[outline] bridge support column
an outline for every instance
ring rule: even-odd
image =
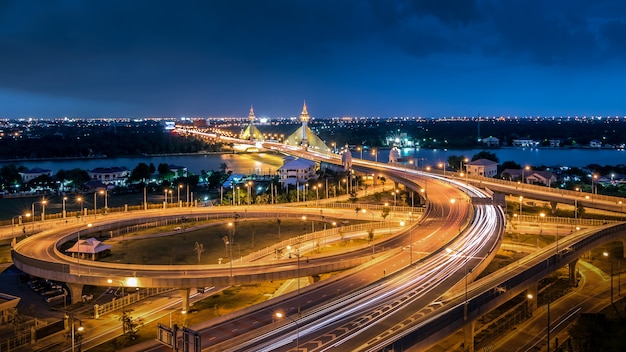
[[[557,213],[557,207],[558,203],[555,201],[550,201],[551,211],[551,212],[553,215]]]
[[[190,307],[189,303],[190,289],[191,288],[185,288],[179,290],[182,300],[182,310],[188,312]]]
[[[537,300],[538,294],[538,283],[533,283],[527,290],[527,295],[532,295],[532,298],[528,298],[527,300],[528,304],[528,311],[530,316],[532,316],[533,312],[537,309],[538,303],[537,305],[538,298]]]
[[[569,278],[570,286],[574,287],[577,286],[576,269],[576,265],[578,261],[578,259],[577,257],[574,261],[568,264],[569,274]]]
[[[620,258],[618,259],[622,259],[626,257],[626,240],[624,239],[622,239],[622,243],[623,249],[622,258]]]
[[[66,284],[70,292],[71,299],[71,303],[73,304],[78,303],[82,301],[82,298],[83,284],[72,283],[68,283]]]
[[[465,325],[463,329],[464,331],[464,342],[463,351],[466,352],[474,352],[474,336],[475,324],[475,320],[471,320]]]

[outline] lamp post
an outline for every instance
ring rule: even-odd
[[[521,222],[522,211],[523,205],[523,196],[521,196],[519,197],[520,205],[520,213],[518,219],[518,225],[520,221]]]
[[[281,312],[277,312],[276,314],[275,312],[275,316],[280,319],[284,317],[290,320],[295,323],[296,327],[296,349],[300,350],[299,349],[299,327],[297,319],[295,320]]]
[[[64,196],[62,199],[62,217],[65,218],[66,218],[66,205],[67,197]]]
[[[11,220],[12,222],[11,231],[12,229],[12,236],[10,237],[14,238],[14,231],[15,223],[14,221],[17,217],[18,219],[18,225],[22,223],[22,215],[15,215],[17,216],[13,216]]]
[[[98,218],[97,217],[97,192],[98,191],[94,192],[94,219]]]
[[[42,206],[42,213],[41,218],[42,222],[44,221],[45,213],[45,204],[48,202],[44,199],[42,200],[37,202],[33,202],[31,205],[32,226],[32,232],[34,233],[35,212],[35,204],[41,204]]]
[[[524,166],[524,168],[522,168],[522,177],[521,181],[523,185],[525,182],[525,170],[530,170],[530,166]]]
[[[229,245],[229,256],[230,274],[231,279],[233,276],[233,265],[232,267],[233,260],[232,251],[232,247],[234,240],[236,227],[234,222],[229,222],[227,225],[231,230],[229,234],[230,236],[229,240],[227,244]]]
[[[540,235],[542,235],[543,227],[543,221],[546,215],[546,214],[542,212],[539,214],[540,218]],[[558,246],[558,241],[557,243],[557,248]]]
[[[106,187],[105,190],[100,190],[99,194],[103,195],[104,199],[104,211],[106,214],[106,212],[108,208],[108,191]]]
[[[32,213],[27,213],[24,215],[28,218],[32,216]],[[34,216],[32,222],[33,222],[32,229],[32,233],[34,233]]]
[[[471,257],[463,255],[461,251],[450,248],[446,248],[446,252],[449,254],[456,253],[464,257],[465,259],[464,265],[465,287],[465,292],[464,313],[464,321],[467,321],[468,315],[468,278],[467,263]]]
[[[76,351],[75,350],[76,340],[78,340],[78,351],[80,352],[82,348],[82,332],[84,331],[84,327],[81,325],[75,328],[75,324],[73,314],[71,317],[71,331],[72,349],[71,347],[72,352]]]
[[[81,242],[80,235],[80,228],[77,232],[77,249],[78,253],[77,258],[78,272],[78,276],[82,275],[81,274],[80,259],[82,252],[81,254],[80,247],[81,247],[80,240]],[[92,226],[92,224],[90,222],[88,225],[87,223],[87,228],[91,228]]]
[[[177,200],[179,207],[182,207],[182,203],[180,199],[180,191],[183,186],[184,185],[179,184],[177,188]]]
[[[81,207],[79,208],[81,209],[80,212],[80,216],[82,217],[84,212],[83,205],[83,198],[81,197],[77,197],[76,199],[80,204]]]
[[[613,286],[613,260],[609,257],[609,253],[605,251],[602,255],[609,259],[610,265],[610,288],[611,304],[615,303],[614,302],[614,298],[613,291],[614,293]]]
[[[395,190],[395,189],[391,192],[394,197],[394,207],[396,206],[396,202],[398,190]]]
[[[375,157],[375,162],[378,162],[378,154],[376,149],[373,149],[372,151],[372,155],[376,156]]]
[[[301,315],[300,296],[300,254],[299,247],[297,247],[296,249],[295,247],[297,259],[297,307],[298,317],[302,316]],[[289,244],[286,248],[289,252],[289,258],[291,258],[291,250],[293,247],[292,248]]]
[[[438,162],[438,167],[443,169],[443,175],[445,178],[446,172],[446,163],[440,162],[439,164]]]
[[[122,322],[123,334],[126,334],[129,329],[130,317],[126,317],[125,304],[125,287],[137,287],[138,281],[136,277],[128,277],[121,281],[116,280],[122,289],[122,297],[121,301],[122,315],[121,320]],[[108,284],[112,284],[114,280],[110,279],[106,279]]]
[[[247,204],[250,205],[251,203],[251,191],[252,181],[248,181],[247,183],[246,181],[247,191]]]
[[[410,220],[410,246],[409,244],[410,252],[410,265],[412,265],[413,259],[413,252],[412,247],[413,243],[412,230],[413,224],[412,226],[413,220],[413,216],[412,212],[409,212]]]

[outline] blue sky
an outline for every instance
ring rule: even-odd
[[[0,5],[0,117],[183,117],[246,116],[251,104],[259,117],[297,116],[305,99],[312,117],[353,116],[430,116],[626,115],[625,79],[626,75],[626,2],[615,0],[438,0],[418,1],[396,0],[345,1],[327,0],[209,1],[113,0],[3,0]]]

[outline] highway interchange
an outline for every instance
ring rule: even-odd
[[[387,347],[391,341],[402,336],[418,319],[416,312],[422,313],[434,304],[439,305],[446,303],[438,300],[451,288],[460,283],[468,285],[498,250],[504,227],[504,214],[499,207],[485,202],[472,203],[472,199],[489,198],[488,194],[464,182],[410,169],[362,161],[357,161],[354,167],[372,173],[382,173],[416,191],[421,190],[427,184],[427,210],[419,222],[411,223],[403,233],[386,241],[384,246],[391,249],[362,266],[356,271],[349,271],[337,277],[245,310],[236,315],[211,322],[197,328],[202,335],[202,350],[237,351],[329,351],[376,351]],[[148,277],[178,277],[190,268],[157,269],[160,271],[133,270],[136,276],[144,275],[147,283],[153,285],[160,280]],[[24,254],[42,259],[59,260],[54,245],[42,242],[41,247],[33,244],[38,241],[33,240]],[[119,268],[90,269],[89,273],[81,272],[80,282],[90,282],[86,275],[102,281],[114,275]],[[319,264],[292,262],[284,263],[293,274],[295,264],[297,273],[306,272],[306,267]],[[467,316],[467,292],[464,300],[456,300],[452,309],[459,309]],[[245,276],[252,269],[248,266],[236,267],[235,277]],[[206,274],[206,277],[222,277],[232,280],[225,268],[219,268],[225,272]],[[185,284],[170,287],[201,287],[197,281],[191,280]],[[308,158],[329,160],[329,156],[309,153]],[[60,233],[61,237],[75,233],[75,228]],[[196,267],[192,277],[203,277]],[[169,350],[163,347],[154,346],[149,350]],[[417,252],[431,254],[419,259]],[[284,315],[283,319],[275,318],[278,311]],[[70,260],[69,266],[76,269],[76,263]],[[302,155],[302,151],[286,151]],[[279,146],[267,145],[273,150]]]

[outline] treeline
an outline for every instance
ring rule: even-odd
[[[105,155],[109,157],[131,156],[149,154],[193,153],[221,151],[223,146],[221,142],[210,144],[192,136],[181,136],[177,134],[165,131],[159,124],[136,124],[127,126],[109,126],[105,125],[93,126],[62,126],[51,128],[43,127],[33,127],[28,134],[21,135],[17,138],[6,138],[0,139],[0,159],[8,160],[21,159],[57,158],[87,157]]]

